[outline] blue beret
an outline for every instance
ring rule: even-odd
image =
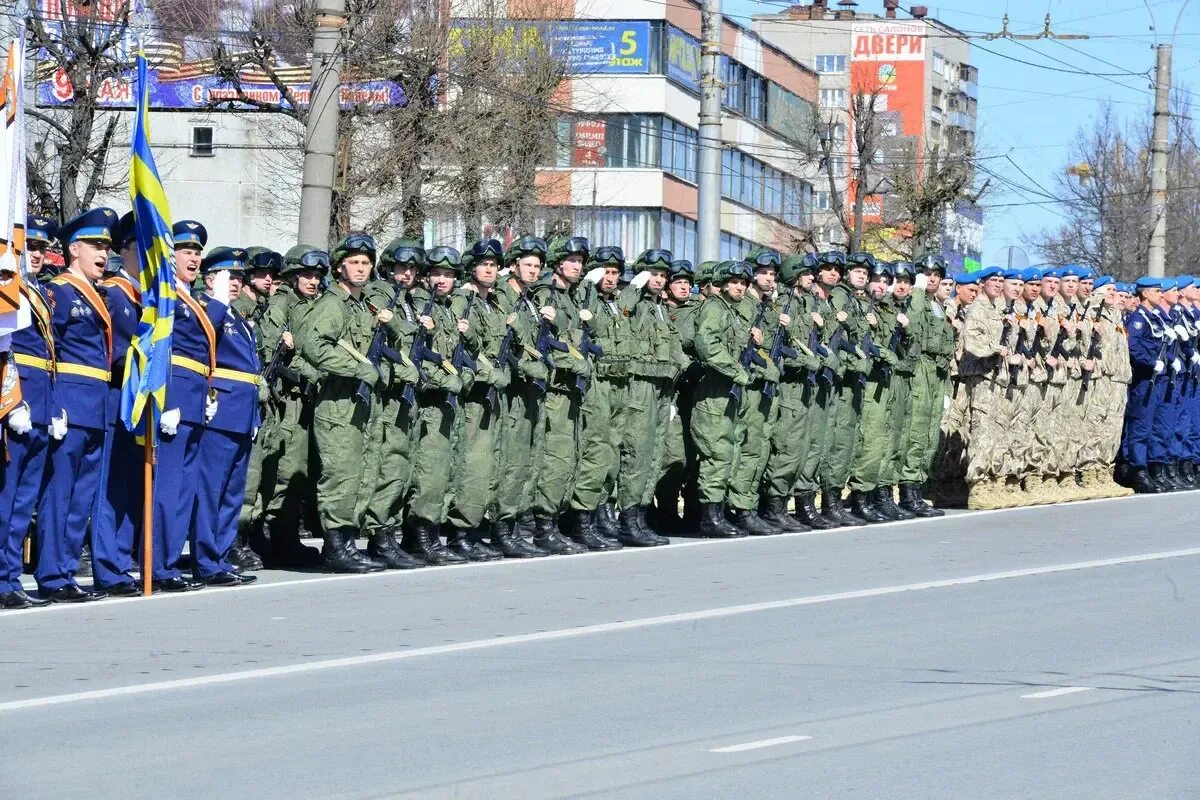
[[[206,275],[212,272],[221,270],[246,271],[248,267],[248,253],[244,248],[217,247],[210,252],[202,259],[200,268],[201,273]]]
[[[1115,280],[1109,276],[1102,276],[1095,279],[1094,288],[1098,289],[1110,284],[1115,284]]]
[[[1157,288],[1162,288],[1162,279],[1149,276],[1142,276],[1137,279],[1135,283],[1135,287],[1137,290]]]
[[[1081,279],[1096,279],[1098,275],[1095,269],[1087,266],[1082,267]]]
[[[1021,271],[1022,279],[1027,282],[1039,282],[1042,277],[1042,271],[1036,267],[1029,267]]]
[[[41,216],[29,215],[26,222],[26,241],[40,241],[49,244],[57,238],[58,226],[53,220]]]
[[[101,207],[85,211],[65,223],[59,231],[59,238],[66,245],[78,240],[84,239],[112,243],[113,231],[118,222],[118,216],[111,208]]]
[[[1002,274],[1005,280],[1025,280],[1023,270],[1014,268],[1012,269],[1005,269]]]
[[[1178,288],[1174,278],[1161,278],[1158,286],[1164,291],[1170,291]]]
[[[1066,265],[1059,270],[1061,278],[1067,278],[1071,277],[1075,278],[1079,278],[1083,276],[1084,268],[1078,265],[1070,264],[1071,265]]]
[[[1195,284],[1196,280],[1193,276],[1187,275],[1182,275],[1174,277],[1176,288],[1183,289],[1191,286]]]
[[[1062,270],[1060,269],[1051,267],[1044,270],[1043,274],[1043,278],[1050,278],[1061,279],[1062,275]]]
[[[206,228],[199,222],[192,220],[182,220],[172,225],[172,234],[176,248],[183,245],[196,245],[202,249],[207,245],[208,236]]]
[[[988,266],[974,273],[977,277],[978,281],[982,282],[992,277],[1003,275],[1004,270],[996,266]]]
[[[963,285],[974,285],[979,283],[982,270],[972,273],[960,273],[955,279],[956,283]]]

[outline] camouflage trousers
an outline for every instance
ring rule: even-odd
[[[997,375],[986,375],[968,377],[971,400],[967,437],[967,455],[966,478],[968,485],[990,478],[1001,478],[1019,474],[1019,469],[1012,460],[1009,445],[1017,404],[1007,390],[1007,383],[1003,380],[997,380]]]
[[[1110,468],[1114,465],[1121,438],[1129,385],[1111,380],[1105,377],[1093,378],[1089,388],[1085,405],[1084,418],[1086,433],[1081,452],[1080,469]]]

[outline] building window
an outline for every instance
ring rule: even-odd
[[[829,191],[817,191],[815,194],[815,198],[814,203],[816,210],[825,211],[830,210],[832,206]]]
[[[658,166],[659,117],[640,115],[617,115],[607,118],[605,145],[607,157],[605,166],[632,168]]]
[[[840,143],[847,141],[848,132],[847,125],[844,123],[839,122],[832,126],[831,133],[834,141]]]
[[[660,246],[671,251],[675,259],[686,258],[695,264],[697,260],[697,225],[696,221],[669,211],[663,211],[660,224],[661,238]]]
[[[697,183],[698,132],[668,118],[663,118],[661,145],[661,169],[683,180]]]
[[[841,109],[846,108],[846,100],[847,94],[845,89],[822,89],[820,92],[820,105],[824,108],[834,108]]]
[[[815,65],[817,73],[830,74],[841,74],[846,72],[847,64],[847,56],[834,54],[832,55],[817,55],[815,58]]]
[[[192,129],[192,137],[190,155],[194,157],[210,157],[215,156],[213,140],[213,128],[208,126],[194,126]]]

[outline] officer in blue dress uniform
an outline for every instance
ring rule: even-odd
[[[24,591],[21,581],[23,570],[23,546],[37,502],[44,488],[49,437],[48,431],[53,401],[54,344],[50,304],[37,280],[21,284],[21,294],[31,309],[32,325],[12,333],[11,346],[23,402],[5,418],[4,459],[0,464],[0,610],[29,608],[49,604],[50,600],[31,596]],[[27,258],[32,276],[36,277],[45,263],[44,256],[57,234],[57,225],[47,218],[30,216],[26,225]]]
[[[1189,488],[1200,488],[1200,471],[1197,467],[1200,462],[1200,306],[1196,305],[1200,297],[1200,280],[1190,275],[1178,277],[1181,287],[1180,313],[1191,336],[1191,352],[1189,362],[1183,366],[1188,375],[1187,386],[1188,422],[1186,427],[1182,427],[1177,436],[1180,443],[1180,464],[1184,479]]]
[[[1142,277],[1134,284],[1140,305],[1128,315],[1126,323],[1132,371],[1121,446],[1121,459],[1126,471],[1128,486],[1138,493],[1159,493],[1166,490],[1161,483],[1161,463],[1154,466],[1155,475],[1151,475],[1151,449],[1156,410],[1162,404],[1168,385],[1167,347],[1169,343],[1158,307],[1162,297],[1161,278]]]
[[[1162,486],[1165,491],[1173,491],[1184,488],[1175,475],[1173,448],[1173,440],[1180,423],[1184,385],[1184,362],[1187,357],[1186,352],[1185,331],[1175,318],[1172,308],[1178,299],[1178,288],[1175,278],[1162,278],[1160,282],[1160,302],[1155,312],[1162,325],[1163,334],[1167,341],[1164,358],[1165,368],[1162,378],[1166,385],[1160,401],[1155,405],[1149,448],[1149,473],[1152,480]]]
[[[106,296],[113,327],[113,358],[112,375],[109,385],[109,401],[114,411],[106,437],[101,485],[92,522],[94,580],[112,595],[140,594],[141,590],[130,575],[136,564],[134,548],[141,530],[143,482],[140,478],[144,456],[143,449],[121,421],[119,412],[126,359],[141,314],[141,300],[138,261],[133,215],[132,211],[123,216],[114,231],[114,243],[120,257],[111,259],[100,287]]]
[[[176,251],[176,303],[172,341],[171,369],[156,456],[154,511],[154,546],[152,574],[155,591],[179,592],[203,588],[203,583],[185,578],[179,564],[189,533],[197,494],[200,442],[204,430],[210,378],[215,367],[216,327],[222,325],[226,308],[223,304],[205,305],[202,300],[192,297],[191,288],[199,271],[208,231],[198,222],[184,219],[172,227]]]
[[[1168,481],[1177,489],[1184,490],[1195,488],[1195,475],[1191,472],[1189,456],[1191,444],[1188,438],[1193,420],[1193,409],[1196,393],[1197,364],[1200,360],[1200,355],[1197,351],[1197,331],[1190,314],[1184,304],[1184,295],[1192,286],[1194,280],[1191,276],[1183,275],[1173,278],[1173,291],[1164,291],[1164,308],[1176,336],[1175,347],[1180,369],[1176,375],[1176,385],[1173,400],[1175,408],[1175,419],[1171,428],[1167,449],[1168,461],[1165,470]]]
[[[236,572],[227,557],[236,540],[253,438],[260,424],[258,391],[260,366],[254,328],[231,304],[240,294],[248,263],[245,249],[224,247],[212,250],[203,260],[201,267],[206,289],[198,298],[209,309],[224,308],[222,318],[214,323],[216,334],[216,366],[212,373],[209,412],[199,451],[198,488],[192,525],[195,578],[211,586],[238,586],[253,582],[257,577]]]
[[[42,595],[56,602],[82,602],[106,597],[104,590],[84,591],[75,580],[87,527],[99,491],[105,436],[115,409],[110,407],[108,390],[112,359],[112,326],[110,314],[98,284],[104,272],[118,216],[111,208],[99,208],[86,211],[64,224],[58,236],[66,249],[67,269],[52,280],[46,289],[52,308],[56,374],[50,423],[49,478],[38,509],[38,555],[35,576]]]

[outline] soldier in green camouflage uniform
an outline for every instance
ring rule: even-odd
[[[874,364],[863,350],[863,342],[878,324],[872,304],[864,290],[875,259],[868,253],[855,253],[848,257],[844,279],[830,290],[830,302],[835,316],[831,322],[834,330],[830,348],[841,352],[844,371],[837,379],[835,407],[827,423],[829,440],[821,477],[825,516],[837,516],[844,524],[860,524],[862,520],[845,512],[841,498],[842,491],[848,482],[860,440],[859,431],[866,380]]]
[[[629,323],[618,304],[618,283],[625,266],[624,254],[619,246],[599,247],[591,255],[591,268],[581,290],[582,306],[592,314],[591,328],[595,341],[604,352],[595,359],[595,376],[582,404],[578,472],[571,498],[571,523],[567,527],[567,534],[575,541],[592,549],[618,549],[622,547],[614,506],[622,437],[621,416],[628,388],[628,348],[632,345]]]
[[[390,349],[390,356],[379,357],[377,364],[382,376],[377,388],[377,408],[371,419],[370,437],[364,454],[365,470],[356,505],[356,514],[368,539],[368,553],[393,569],[412,569],[424,566],[425,562],[410,555],[400,546],[400,534],[403,521],[403,503],[411,476],[411,455],[417,413],[413,387],[417,380],[417,371],[407,355],[417,331],[423,328],[411,297],[417,274],[424,264],[425,254],[420,242],[414,239],[394,239],[380,252],[376,279],[367,286],[364,292],[372,308],[391,309],[392,317],[385,330],[383,343]]]
[[[695,277],[691,263],[685,259],[673,261],[668,275],[667,296],[668,317],[676,332],[686,363],[677,382],[661,469],[662,474],[655,492],[655,512],[651,526],[666,532],[694,531],[699,523],[699,509],[695,491],[695,448],[690,436],[691,394],[702,371],[696,363],[694,340],[696,318],[704,297],[691,292]],[[681,520],[678,515],[678,504],[682,493],[684,497],[684,515]],[[711,273],[708,282],[711,286]]]
[[[679,339],[668,317],[665,290],[673,258],[669,250],[651,249],[642,253],[633,266],[639,274],[634,283],[621,293],[618,303],[630,326],[629,380],[624,411],[621,417],[622,438],[620,479],[618,483],[618,502],[621,514],[620,535],[623,543],[641,546],[668,543],[649,527],[645,517],[660,476],[664,449],[668,434],[675,382],[685,362]]]
[[[895,351],[891,346],[896,329],[904,330],[898,323],[898,312],[887,294],[895,276],[891,265],[886,262],[876,262],[869,265],[869,278],[864,298],[869,304],[866,315],[869,326],[868,336],[863,338],[863,347],[871,361],[862,395],[858,437],[848,483],[851,514],[863,522],[875,523],[897,518],[880,505],[879,491],[893,447],[891,406],[893,402],[892,381],[897,359]]]
[[[798,516],[794,519],[786,515],[786,505],[796,488],[809,439],[811,384],[815,384],[821,361],[809,347],[814,321],[805,311],[805,298],[800,279],[805,272],[804,257],[793,254],[782,261],[779,278],[785,290],[775,303],[781,324],[775,336],[785,336],[779,364],[781,375],[775,391],[776,416],[772,426],[769,453],[762,485],[759,513],[768,524],[782,530],[801,531],[811,530],[811,526],[799,520],[804,510],[797,504]]]
[[[797,471],[795,497],[795,515],[803,525],[816,529],[829,529],[843,524],[841,520],[827,517],[816,510],[815,496],[821,489],[820,470],[828,451],[828,426],[835,411],[837,375],[842,371],[841,356],[829,347],[829,340],[836,328],[835,315],[828,299],[830,289],[839,283],[845,255],[838,253],[828,253],[818,257],[815,253],[789,259],[793,267],[799,271],[798,286],[801,291],[802,311],[806,325],[811,325],[806,345],[818,360],[816,377],[806,377],[802,401],[806,410],[807,424],[802,432],[800,450],[802,458]],[[823,276],[822,281],[817,279],[818,272]]]
[[[890,296],[884,299],[894,324],[893,332],[888,345],[895,357],[889,388],[890,398],[887,427],[892,440],[879,477],[879,485],[875,494],[876,508],[890,519],[913,519],[917,513],[896,504],[894,490],[900,480],[906,428],[912,409],[912,388],[918,361],[922,337],[919,321],[911,317],[913,285],[916,275],[916,266],[912,262],[898,261],[892,265],[894,277]]]
[[[456,421],[459,395],[471,388],[475,374],[466,364],[453,364],[453,356],[460,339],[471,331],[469,320],[457,318],[451,309],[451,298],[456,278],[461,274],[461,255],[453,247],[436,247],[427,252],[423,273],[426,286],[413,289],[414,308],[419,308],[417,343],[426,354],[410,359],[419,372],[415,394],[418,409],[411,478],[407,494],[404,544],[406,550],[434,566],[467,562],[467,556],[447,549],[441,542],[441,525],[445,520],[452,459],[452,437]]]
[[[311,499],[314,487],[308,469],[315,456],[312,437],[312,415],[319,375],[309,362],[298,355],[301,349],[298,336],[319,295],[321,280],[329,268],[329,255],[318,247],[301,244],[288,250],[281,271],[283,283],[269,301],[259,324],[258,347],[264,369],[276,362],[275,375],[267,375],[265,414],[254,448],[261,451],[262,476],[259,502],[253,507],[249,492],[243,507],[243,520],[250,516],[264,536],[259,546],[268,565],[310,568],[320,564],[319,552],[301,544],[299,531],[305,504]]]
[[[543,355],[551,366],[550,379],[545,382],[534,432],[534,497],[531,505],[535,524],[535,545],[553,554],[573,554],[587,552],[588,548],[563,536],[559,526],[559,516],[568,511],[578,466],[579,422],[580,406],[592,378],[592,354],[588,354],[584,327],[592,318],[591,312],[581,308],[576,293],[589,252],[589,242],[582,236],[551,242],[546,260],[553,273],[535,289],[536,304],[551,312],[544,316]],[[555,346],[547,346],[553,338]]]
[[[484,544],[482,538],[485,516],[493,504],[495,495],[498,434],[502,408],[500,399],[509,382],[509,369],[498,363],[499,350],[505,335],[505,312],[498,303],[496,288],[503,249],[499,240],[476,241],[462,259],[467,280],[455,291],[451,301],[451,310],[457,319],[467,318],[470,326],[465,344],[476,364],[475,377],[470,389],[460,396],[454,443],[452,486],[446,518],[448,549],[473,561],[485,561],[503,558],[502,554]]]
[[[232,303],[232,308],[253,324],[257,325],[265,314],[268,303],[272,295],[274,282],[281,272],[284,260],[281,254],[264,247],[250,247],[247,251],[249,269],[240,294]]]
[[[490,544],[508,558],[527,558],[547,555],[546,551],[529,542],[526,538],[524,518],[529,515],[532,502],[534,428],[539,412],[541,392],[535,384],[548,381],[550,371],[535,348],[539,324],[551,310],[538,308],[531,296],[546,260],[547,246],[544,240],[533,236],[522,236],[505,251],[504,261],[509,270],[508,278],[498,289],[498,302],[507,314],[509,346],[500,361],[509,363],[510,384],[502,394],[503,416],[500,432],[496,512]],[[532,517],[527,527],[532,534]]]
[[[901,435],[898,478],[900,490],[900,506],[919,516],[940,516],[945,513],[931,506],[923,497],[923,487],[930,477],[940,438],[941,421],[949,388],[950,365],[955,353],[955,333],[941,304],[935,299],[945,274],[945,265],[940,256],[932,255],[923,258],[917,263],[918,274],[914,277],[912,296],[907,308],[913,339],[918,348],[914,370],[910,382],[909,410]]]
[[[376,387],[381,381],[380,370],[366,357],[377,325],[392,321],[392,312],[385,309],[373,311],[362,291],[370,279],[375,253],[374,242],[359,234],[342,241],[331,256],[336,282],[315,303],[298,335],[302,355],[321,381],[313,413],[313,432],[321,469],[317,487],[318,512],[325,537],[323,555],[327,571],[357,573],[383,570],[387,566],[357,549],[355,540],[362,522],[356,514],[358,493],[364,477],[366,441],[372,415],[378,402]],[[357,396],[360,385],[367,388],[365,401]]]
[[[741,352],[749,340],[760,346],[763,340],[761,332],[752,333],[750,325],[737,310],[737,304],[743,300],[752,275],[750,265],[740,261],[721,262],[714,270],[713,283],[719,290],[703,303],[697,316],[694,341],[696,354],[703,371],[694,391],[691,421],[691,434],[698,453],[698,494],[701,507],[701,534],[711,538],[733,538],[748,535],[726,519],[724,506],[730,491],[731,479],[740,451],[739,435],[742,429],[739,414],[742,393],[752,379],[751,373],[741,365]]]

